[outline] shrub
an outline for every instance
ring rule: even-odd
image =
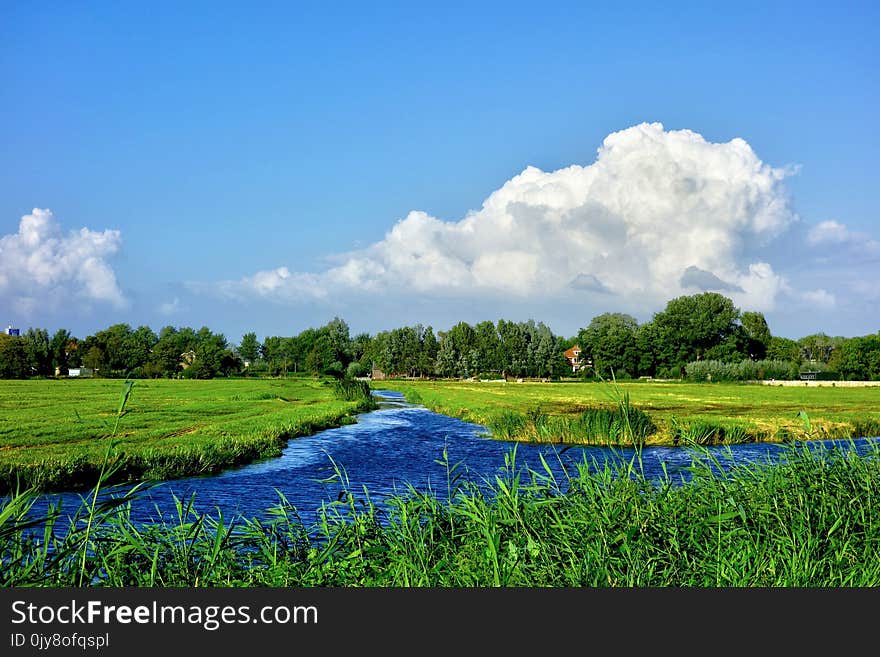
[[[790,361],[770,360],[754,361],[747,359],[737,362],[726,362],[715,360],[708,360],[692,361],[686,365],[686,377],[689,381],[700,382],[726,382],[764,380],[768,379],[791,380],[798,378],[798,368],[796,364]]]
[[[335,396],[341,400],[359,402],[359,408],[366,410],[366,409],[375,408],[377,405],[372,395],[370,387],[368,382],[347,378],[334,380],[331,385]]]
[[[853,420],[852,426],[853,424],[852,436],[857,437],[880,437],[880,420],[876,420],[871,418]]]
[[[756,434],[740,425],[719,422],[711,420],[697,420],[687,423],[681,423],[673,418],[672,423],[672,433],[673,445],[698,445],[702,446],[726,444],[735,444],[756,442],[757,438]]]
[[[495,438],[506,440],[526,440],[532,442],[552,442],[572,444],[609,445],[633,444],[643,446],[647,437],[656,432],[657,427],[646,413],[630,404],[627,393],[614,406],[596,407],[587,409],[575,417],[550,415],[537,406],[522,413],[507,410],[494,416],[485,424]]]

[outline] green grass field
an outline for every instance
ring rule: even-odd
[[[646,413],[656,425],[656,432],[647,436],[646,444],[676,444],[684,436],[697,437],[693,442],[704,444],[802,439],[846,438],[880,435],[880,387],[778,387],[753,384],[692,384],[671,382],[569,383],[523,383],[390,380],[372,383],[374,388],[400,391],[411,401],[421,403],[435,411],[487,426],[497,438],[575,443],[595,442],[578,432],[579,420],[590,409],[614,407],[624,395],[628,395],[630,404]]]
[[[268,521],[198,515],[187,500],[180,500],[178,514],[145,526],[134,521],[128,503],[104,506],[86,497],[72,515],[52,508],[41,518],[28,515],[38,495],[34,490],[13,493],[0,502],[0,586],[337,586],[564,586],[617,587],[695,586],[876,587],[880,581],[880,505],[880,453],[876,446],[865,458],[853,458],[844,450],[818,454],[793,441],[785,458],[775,465],[744,465],[719,475],[708,457],[697,461],[687,484],[648,481],[632,464],[592,472],[586,463],[562,480],[537,471],[514,476],[512,464],[486,491],[458,481],[450,463],[451,500],[441,501],[428,492],[412,490],[388,500],[388,508],[376,508],[362,491],[349,490],[322,512],[316,527],[306,527],[282,497]],[[5,473],[31,473],[39,483],[84,484],[89,477],[108,483],[95,469],[114,440],[131,475],[143,467],[150,478],[165,478],[192,467],[225,468],[224,458],[248,458],[279,449],[285,438],[346,421],[362,402],[337,400],[333,384],[308,380],[137,381],[119,416],[123,381],[33,381],[0,383],[0,452]],[[376,388],[397,389],[431,407],[487,424],[516,413],[532,418],[535,405],[546,409],[545,427],[595,407],[613,407],[628,392],[633,406],[648,411],[660,434],[678,419],[695,422],[739,422],[804,429],[800,411],[809,411],[813,433],[877,420],[877,389],[786,389],[744,385],[622,384],[617,392],[602,384],[485,384],[438,382],[377,382]]]
[[[118,479],[161,479],[216,472],[225,467],[279,454],[287,439],[351,421],[351,416],[363,406],[361,402],[338,399],[329,381],[302,379],[137,380],[116,425],[123,380],[82,379],[60,380],[0,381],[0,486],[6,492],[18,481],[44,489],[88,487],[95,483],[112,436],[115,458],[120,460]]]

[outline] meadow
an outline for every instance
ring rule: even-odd
[[[494,437],[502,439],[577,444],[623,444],[635,441],[645,445],[724,444],[748,442],[783,442],[791,440],[867,437],[880,436],[880,387],[778,387],[744,383],[714,384],[646,381],[624,382],[570,383],[390,380],[373,383],[373,387],[399,391],[410,401],[420,403],[435,411],[486,426]]]
[[[340,391],[330,379],[297,378],[291,379],[136,380],[129,389],[125,381],[105,379],[38,379],[23,381],[0,381],[0,493],[18,486],[49,490],[88,488],[97,481],[112,441],[114,480],[163,479],[220,472],[224,468],[278,455],[288,439],[352,421],[355,413],[370,407],[369,400]]]
[[[646,479],[637,460],[595,470],[587,462],[561,479],[547,472],[517,469],[515,446],[495,478],[479,487],[460,478],[459,465],[444,458],[450,495],[446,501],[412,487],[376,506],[366,490],[345,489],[334,502],[320,507],[317,522],[307,527],[282,494],[265,519],[197,513],[192,499],[176,499],[176,511],[148,524],[133,520],[131,502],[149,486],[134,484],[111,486],[113,478],[165,478],[195,463],[213,470],[225,467],[216,454],[252,457],[251,451],[236,452],[238,441],[254,441],[267,456],[289,437],[350,420],[352,413],[366,406],[359,389],[324,380],[261,380],[169,381],[32,381],[3,384],[3,463],[8,472],[44,473],[36,484],[13,488],[0,505],[0,586],[145,586],[149,587],[306,586],[553,586],[628,587],[695,586],[875,587],[880,585],[880,452],[874,443],[867,454],[854,459],[844,446],[813,453],[802,440],[788,443],[786,456],[775,464],[744,464],[720,472],[710,452],[690,444],[696,458],[689,481]],[[482,422],[519,413],[548,427],[552,418],[579,417],[592,409],[634,428],[646,407],[657,429],[671,417],[700,418],[707,408],[725,422],[745,408],[751,421],[800,423],[803,431],[813,431],[801,410],[814,410],[819,421],[842,426],[875,411],[870,390],[784,390],[745,386],[656,384],[483,384],[440,382],[377,382],[377,387],[400,390],[431,407]],[[75,481],[83,486],[93,474],[98,483],[77,507],[30,512],[54,468],[79,458],[98,471],[80,471]],[[172,470],[139,469],[154,463],[184,463]],[[544,421],[527,409],[535,402],[547,409]]]

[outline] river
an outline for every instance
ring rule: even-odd
[[[158,513],[174,518],[173,494],[185,500],[195,493],[195,510],[216,516],[218,508],[227,519],[233,516],[264,517],[267,509],[279,501],[279,490],[295,508],[308,527],[314,521],[317,508],[338,498],[347,477],[347,487],[363,500],[367,489],[370,499],[379,506],[390,495],[407,492],[407,484],[421,491],[431,489],[439,498],[446,498],[449,469],[442,462],[445,449],[450,467],[456,465],[462,480],[479,484],[503,474],[515,446],[515,469],[527,468],[545,474],[545,462],[564,491],[567,472],[576,473],[578,464],[594,464],[631,462],[637,454],[632,449],[514,443],[488,438],[484,427],[435,413],[421,406],[407,403],[399,392],[375,391],[380,400],[380,409],[359,415],[357,423],[290,440],[281,456],[228,470],[214,476],[186,478],[164,482],[150,488],[132,503],[132,516],[147,523],[156,519]],[[641,459],[646,476],[659,480],[666,473],[677,482],[689,479],[695,453],[685,448],[649,447],[642,450]],[[717,458],[723,468],[733,463],[758,462],[784,457],[785,447],[775,444],[755,443],[725,447],[709,447],[705,453]],[[64,510],[72,510],[81,502],[79,494],[46,495],[35,510],[61,498]],[[846,443],[864,454],[880,437],[851,441],[816,441],[817,448]]]

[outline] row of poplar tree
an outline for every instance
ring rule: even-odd
[[[338,316],[323,326],[288,336],[267,336],[260,342],[254,332],[244,334],[236,346],[211,329],[167,326],[156,333],[151,328],[118,323],[79,340],[64,328],[50,334],[46,329],[30,328],[21,337],[0,335],[0,378],[65,375],[73,367],[86,368],[98,375],[112,377],[179,377],[208,378],[246,374],[275,376],[296,373],[363,376],[379,370],[387,375],[422,377],[570,377],[573,371],[563,352],[577,344],[587,364],[578,376],[679,378],[687,375],[688,365],[695,362],[771,361],[793,365],[793,372],[806,368],[833,371],[837,377],[851,379],[880,379],[880,334],[848,338],[814,334],[796,340],[772,335],[764,316],[758,312],[743,312],[721,294],[709,292],[673,299],[646,323],[624,313],[605,313],[595,317],[574,336],[556,336],[544,322],[499,320],[475,323],[460,322],[443,332],[418,324],[370,334],[351,334],[348,324]]]

